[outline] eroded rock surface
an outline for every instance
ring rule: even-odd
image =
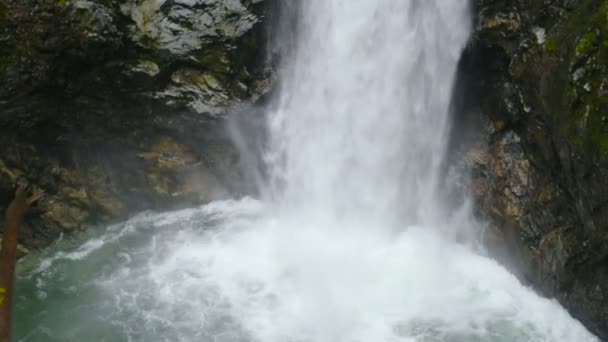
[[[492,223],[495,250],[529,282],[548,296],[555,297],[592,331],[608,340],[608,100],[608,1],[595,0],[530,2],[518,1],[479,0],[476,4],[478,14],[476,32],[463,61],[463,73],[467,75],[470,91],[463,120],[477,121],[480,129],[465,155],[473,169],[473,186],[480,214]]]
[[[40,209],[21,231],[22,250],[44,247],[64,232],[78,231],[92,225],[126,218],[130,213],[150,209],[166,209],[196,204],[241,192],[237,152],[226,136],[222,119],[229,112],[252,103],[269,89],[271,72],[265,57],[265,19],[267,4],[259,0],[138,0],[122,1],[100,0],[8,0],[0,2],[0,170],[0,207],[5,207],[11,199],[14,185],[23,180],[48,191],[49,197],[40,204]]]

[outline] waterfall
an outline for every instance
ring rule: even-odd
[[[457,63],[468,36],[471,21],[467,0],[420,1],[385,0],[377,1],[332,1],[314,0],[304,2],[300,9],[301,19],[296,30],[299,43],[286,69],[278,109],[270,118],[271,145],[267,158],[278,186],[278,199],[297,212],[308,211],[307,215],[320,213],[343,216],[361,215],[374,221],[418,222],[437,215],[437,185],[446,145],[448,108]]]
[[[265,198],[219,201],[197,208],[167,213],[142,213],[127,222],[111,226],[77,243],[67,240],[22,264],[23,272],[17,288],[17,335],[19,341],[116,341],[345,342],[365,341],[442,342],[487,341],[522,342],[598,342],[555,301],[541,298],[494,261],[477,254],[442,233],[449,227],[477,224],[471,221],[454,222],[443,204],[442,172],[449,131],[449,105],[457,63],[470,31],[470,9],[466,0],[308,0],[299,2],[298,11],[286,61],[281,71],[281,87],[268,116],[269,141],[263,156],[269,175]]]

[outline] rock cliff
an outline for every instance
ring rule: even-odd
[[[473,188],[479,214],[489,221],[488,238],[496,254],[544,294],[556,298],[592,331],[608,340],[608,62],[608,2],[600,0],[508,1],[500,0],[477,0],[476,5],[476,31],[461,64],[461,79],[469,92],[456,101],[464,108],[459,119],[470,127],[466,158],[473,171]]]
[[[77,231],[93,224],[123,219],[131,213],[148,209],[166,209],[204,202],[241,192],[237,152],[227,138],[221,118],[228,112],[247,106],[268,90],[270,74],[265,55],[265,17],[268,4],[259,0],[135,0],[123,1],[101,0],[2,0],[0,4],[0,161],[0,207],[8,205],[16,182],[29,182],[50,194],[40,205],[38,212],[21,231],[21,251],[43,247],[65,232]]]

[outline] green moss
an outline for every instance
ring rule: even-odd
[[[68,4],[69,2],[69,0],[57,0],[57,3],[60,5],[64,6]]]
[[[596,44],[598,37],[596,33],[592,32],[588,32],[581,37],[577,46],[576,47],[576,51],[577,55],[588,55],[593,49]]]
[[[559,116],[558,120],[564,129],[568,140],[581,155],[591,156],[597,152],[608,153],[608,121],[604,118],[608,112],[608,98],[597,93],[604,86],[603,75],[608,67],[608,0],[588,0],[583,2],[577,10],[572,12],[565,26],[559,31],[553,33],[553,37],[557,38],[562,46],[559,51],[564,52],[564,58],[562,63],[556,67],[552,83],[555,91],[547,95],[554,99],[562,98],[562,102],[553,105],[552,110]],[[584,76],[574,81],[572,72],[584,67]],[[559,75],[569,75],[563,79]]]
[[[587,104],[581,106],[578,110],[574,110],[573,114],[566,131],[568,140],[573,144],[581,148],[589,147],[594,149],[598,149],[604,153],[608,153],[608,123],[605,119],[608,108],[608,97],[599,97],[589,94],[582,97],[582,101]]]
[[[545,51],[552,53],[557,52],[559,49],[559,45],[557,39],[551,39],[547,41],[544,46]]]

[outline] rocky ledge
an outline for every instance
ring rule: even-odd
[[[242,191],[237,152],[226,136],[222,119],[227,113],[249,105],[268,90],[271,73],[265,57],[265,18],[268,4],[259,0],[135,0],[123,1],[101,0],[2,0],[0,4],[0,167],[0,211],[10,202],[16,182],[28,182],[47,191],[49,195],[21,231],[20,242],[22,251],[44,247],[65,232],[77,231],[92,225],[123,219],[133,212],[149,209],[167,209],[201,203]]]

